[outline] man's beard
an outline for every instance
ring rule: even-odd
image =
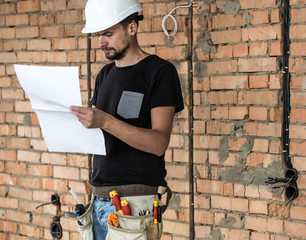
[[[117,50],[113,48],[109,48],[105,47],[101,49],[104,50],[106,58],[110,60],[118,60],[122,59],[125,55],[127,51],[130,46],[129,42],[128,44],[125,45],[124,48],[120,49],[117,51]],[[110,51],[109,50],[113,51],[113,53],[111,54],[105,51],[106,50]]]

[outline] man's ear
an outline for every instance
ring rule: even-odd
[[[129,26],[128,28],[129,30],[130,35],[132,36],[136,35],[138,28],[137,23],[134,21],[132,21]]]

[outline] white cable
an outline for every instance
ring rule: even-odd
[[[180,8],[188,8],[192,6],[193,4],[193,0],[191,0],[190,4],[189,5],[179,6],[176,7],[170,11],[170,13],[164,16],[162,22],[162,28],[165,34],[169,38],[170,36],[174,36],[177,32],[177,22],[175,18],[171,15],[174,11]],[[174,29],[172,33],[170,35],[168,32],[165,28],[165,22],[169,17],[173,20],[174,24]]]

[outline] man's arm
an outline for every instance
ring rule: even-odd
[[[77,116],[80,122],[87,128],[101,128],[124,142],[129,145],[137,149],[160,156],[164,154],[169,144],[173,121],[175,112],[175,106],[163,107],[156,107],[151,110],[151,115],[152,129],[147,129],[134,126],[117,119],[101,110],[96,108],[83,107],[71,106],[70,108],[73,114]]]

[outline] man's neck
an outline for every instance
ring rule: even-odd
[[[129,49],[124,57],[118,60],[115,60],[115,63],[117,67],[124,67],[131,66],[136,64],[148,56],[149,56],[149,54],[145,52],[137,45],[137,46],[132,47]]]

